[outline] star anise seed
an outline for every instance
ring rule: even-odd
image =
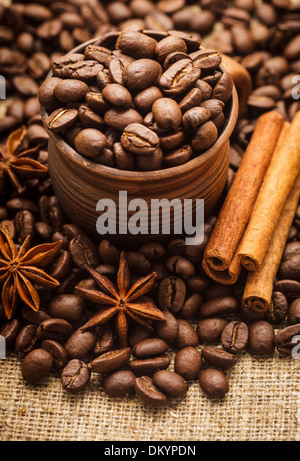
[[[81,328],[86,329],[107,323],[113,317],[117,314],[117,327],[120,344],[122,348],[127,346],[127,339],[128,327],[127,316],[144,327],[152,329],[151,325],[145,319],[160,321],[165,320],[163,313],[155,306],[151,300],[142,298],[153,286],[156,278],[156,273],[154,272],[139,279],[130,287],[130,274],[124,252],[121,251],[119,268],[117,276],[117,287],[106,277],[89,267],[85,267],[100,289],[101,290],[93,290],[87,289],[77,286],[76,291],[86,299],[94,303],[101,304],[105,307],[89,319],[89,321]]]
[[[43,244],[30,248],[30,235],[26,238],[19,250],[18,249],[9,235],[5,233],[0,227],[0,285],[3,285],[2,292],[2,302],[6,317],[11,320],[19,300],[19,299],[35,311],[38,311],[40,306],[40,300],[34,284],[41,286],[50,288],[59,286],[59,282],[40,269],[49,264],[55,257],[58,253],[62,245],[62,241],[48,244]]]

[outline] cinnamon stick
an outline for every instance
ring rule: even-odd
[[[217,277],[216,272],[224,272],[224,274],[219,276],[229,283],[234,283],[235,277],[229,276],[230,271],[229,267],[232,262],[249,219],[260,187],[271,160],[283,123],[282,117],[276,111],[271,111],[261,116],[257,121],[256,127],[252,136],[241,163],[223,206],[213,232],[207,245],[204,255],[203,266],[208,275]],[[235,265],[235,272],[237,268]]]
[[[218,271],[214,269],[208,265],[205,258],[203,258],[203,262],[202,264],[205,271],[208,276],[215,281],[225,285],[230,285],[236,283],[242,270],[242,266],[238,254],[238,250],[237,250],[228,268],[222,271]]]
[[[298,111],[290,125],[285,127],[273,156],[256,200],[250,220],[244,234],[239,253],[242,265],[247,269],[257,271],[262,267],[264,259],[277,224],[279,217],[284,205],[300,171],[300,111]]]
[[[264,262],[260,270],[253,272],[249,272],[245,288],[242,302],[244,306],[251,309],[256,312],[266,312],[270,307],[271,300],[273,289],[273,284],[277,273],[288,236],[298,204],[300,196],[300,175],[299,175],[292,190],[289,195],[279,219],[265,258]]]

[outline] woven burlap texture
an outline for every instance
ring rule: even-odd
[[[299,378],[300,360],[280,357],[276,351],[273,356],[266,358],[253,357],[245,353],[236,366],[227,372],[231,390],[222,401],[206,399],[197,382],[191,384],[187,396],[181,400],[176,398],[170,399],[167,405],[161,408],[150,408],[134,396],[123,399],[111,399],[106,396],[101,387],[101,376],[94,373],[86,389],[77,395],[69,395],[62,389],[59,376],[50,375],[42,384],[34,387],[24,384],[21,373],[21,358],[11,354],[5,360],[1,360],[0,395],[0,439],[7,441],[196,441],[291,441],[300,440],[300,393]]]

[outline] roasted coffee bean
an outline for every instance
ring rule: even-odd
[[[192,146],[186,145],[178,149],[173,150],[168,153],[168,154],[164,156],[163,162],[166,167],[171,167],[181,165],[187,162],[191,157],[193,152],[191,147]]]
[[[162,128],[167,129],[172,129],[174,130],[179,127],[181,123],[182,115],[181,110],[178,104],[173,100],[169,98],[160,98],[153,103],[152,110],[153,114],[156,121]]]
[[[130,152],[137,154],[144,155],[148,155],[152,154],[156,151],[159,146],[159,139],[156,133],[151,130],[143,125],[137,123],[133,123],[127,126],[126,126],[121,137],[121,142],[123,147]]]
[[[72,260],[69,252],[67,251],[61,251],[61,252],[57,258],[49,271],[49,275],[59,281],[63,280],[70,273],[72,266]],[[66,242],[66,247],[68,246],[68,242]]]
[[[186,286],[184,282],[181,278],[177,277],[165,277],[161,282],[159,286],[158,297],[159,304],[162,309],[165,310],[167,309],[173,312],[179,312],[183,305],[185,300],[186,292]]]
[[[243,322],[237,321],[233,321],[224,327],[221,336],[221,343],[224,349],[232,353],[239,353],[243,351],[247,347],[249,333],[247,325]]]
[[[89,370],[96,373],[109,373],[118,370],[128,363],[131,355],[131,349],[128,347],[122,349],[105,353],[101,355],[88,364]]]
[[[2,325],[0,329],[0,335],[4,338],[7,351],[8,350],[10,350],[13,346],[20,331],[21,327],[20,321],[17,319],[11,319]]]
[[[149,329],[145,328],[138,324],[134,324],[129,330],[128,335],[128,342],[130,346],[130,347],[134,347],[136,344],[145,339],[154,337],[153,336],[153,331]]]
[[[132,98],[130,92],[120,84],[113,83],[108,85],[103,89],[102,94],[105,100],[106,100],[111,104],[114,106],[123,108],[127,108],[131,107],[132,103]]]
[[[37,327],[37,325],[33,324],[29,324],[22,328],[17,337],[15,343],[15,350],[18,352],[22,352],[26,354],[35,348],[35,347],[37,343],[37,339],[35,335]]]
[[[300,323],[300,298],[296,299],[290,304],[290,305],[288,309],[287,320],[288,325],[292,325]]]
[[[93,349],[93,353],[96,357],[97,356],[101,355],[113,349],[114,343],[114,332],[110,323],[108,323],[102,326],[101,325],[101,330],[100,334],[98,334],[97,338],[96,343]]]
[[[290,279],[299,281],[300,279],[300,254],[296,254],[285,261],[281,263],[280,267],[279,268],[279,277],[283,279]]]
[[[91,44],[86,47],[84,52],[87,59],[90,60],[95,60],[102,64],[105,64],[106,60],[111,54],[113,52],[107,48]]]
[[[190,261],[185,258],[181,256],[172,256],[166,260],[166,265],[170,272],[182,277],[184,279],[194,275],[195,273],[195,269],[193,265]]]
[[[222,297],[216,297],[207,301],[201,305],[199,312],[201,318],[204,318],[216,316],[233,313],[237,310],[239,306],[238,301],[234,297],[228,296]]]
[[[128,125],[133,124],[141,124],[143,120],[141,115],[135,110],[131,108],[126,109],[120,108],[111,108],[105,113],[104,118],[106,124],[111,127],[120,131],[123,131]]]
[[[251,353],[259,356],[271,354],[274,350],[275,346],[275,334],[273,328],[270,323],[264,320],[259,320],[249,325],[249,346]]]
[[[207,346],[209,347],[205,347],[201,350],[202,356],[206,362],[210,365],[223,369],[228,369],[233,367],[238,361],[238,357],[231,353],[217,347]]]
[[[140,92],[135,96],[133,101],[136,108],[140,111],[144,113],[147,113],[151,111],[153,105],[158,99],[163,98],[163,94],[158,87],[154,86],[149,86],[149,87],[145,89]]]
[[[162,356],[154,357],[142,359],[135,359],[130,361],[129,364],[130,369],[137,375],[151,375],[160,370],[167,369],[170,364],[170,358],[167,354]]]
[[[145,339],[141,341],[134,346],[132,350],[132,353],[135,357],[140,358],[144,358],[151,357],[163,354],[168,351],[168,344],[163,340],[159,338],[148,338],[150,339]]]
[[[60,370],[61,369],[66,365],[68,360],[67,358],[67,354],[63,346],[57,342],[52,340],[43,340],[41,344],[41,348],[46,350],[46,351],[50,353],[53,358],[53,366],[56,370]]]
[[[97,129],[93,128],[86,128],[78,133],[75,139],[75,146],[79,153],[87,157],[93,158],[101,154],[106,144],[106,136],[102,132]]]
[[[202,101],[203,98],[201,89],[197,88],[192,88],[181,101],[180,100],[179,106],[183,114],[184,114],[191,109],[199,106]]]
[[[97,339],[97,333],[91,329],[89,330],[83,330],[79,328],[69,337],[65,344],[65,349],[69,357],[73,359],[79,359],[84,357],[89,354],[94,347],[96,343]]]
[[[138,155],[136,158],[136,169],[139,171],[152,171],[159,170],[163,162],[164,158],[163,152],[161,148],[157,148],[152,155]]]
[[[160,389],[167,394],[174,396],[183,396],[187,393],[188,389],[188,385],[184,378],[180,375],[174,372],[167,370],[160,370],[154,374],[153,379],[154,384]]]
[[[22,363],[22,375],[25,381],[29,384],[35,385],[41,382],[46,376],[50,371],[53,365],[53,359],[51,354],[42,348],[38,348],[28,353]]]
[[[201,125],[207,121],[211,116],[210,112],[206,109],[203,107],[193,107],[185,112],[182,119],[184,129],[191,129],[195,130]]]
[[[218,342],[221,336],[223,330],[228,323],[226,319],[221,318],[217,318],[211,317],[212,318],[207,318],[199,321],[197,325],[197,331],[200,343],[204,343],[211,344]]]
[[[185,302],[181,310],[180,311],[180,317],[184,319],[190,319],[194,318],[199,311],[199,309],[202,303],[202,295],[199,293],[194,293],[188,297]]]
[[[134,373],[129,370],[121,370],[112,373],[105,377],[103,381],[103,388],[106,394],[110,397],[125,397],[133,393],[134,389],[133,387],[134,383],[135,377]]]
[[[76,121],[78,113],[77,109],[67,109],[59,108],[61,109],[57,109],[53,112],[51,114],[46,121],[47,128],[54,132],[63,132],[71,127]]]
[[[74,262],[78,267],[83,269],[87,266],[96,267],[100,262],[96,246],[94,244],[90,238],[83,234],[73,238],[70,242],[69,249],[72,258]]]
[[[146,35],[136,31],[130,30],[123,30],[119,36],[116,43],[116,48],[121,50],[126,54],[136,59],[147,58],[151,59],[154,55],[156,45],[156,41],[152,38]]]
[[[147,258],[141,253],[137,251],[127,251],[126,254],[126,258],[129,269],[131,273],[139,276],[142,275],[148,275],[151,270],[151,264]]]
[[[197,379],[199,375],[202,366],[202,362],[201,353],[194,347],[185,347],[178,352],[175,357],[174,366],[175,372],[182,376],[187,381],[191,381]]]
[[[63,319],[57,318],[50,318],[41,322],[38,327],[36,333],[37,338],[41,341],[45,339],[52,339],[58,342],[62,342],[73,333],[73,328],[71,324],[67,321]]]
[[[275,291],[279,291],[283,293],[289,301],[300,297],[300,282],[299,282],[295,280],[285,279],[286,280],[281,280],[277,281],[274,285],[274,289]]]
[[[171,35],[159,41],[156,46],[155,51],[157,58],[160,63],[164,63],[164,62],[168,55],[174,52],[188,53],[187,52],[187,46],[185,42],[182,38]]]
[[[174,344],[176,349],[182,349],[186,347],[194,347],[198,345],[199,341],[198,336],[195,330],[191,324],[187,321],[183,319],[179,319],[177,320],[178,326],[178,334]]]
[[[284,294],[278,291],[273,291],[272,295],[272,299],[270,304],[270,308],[265,314],[265,319],[271,323],[277,324],[281,322],[286,316],[288,312],[288,303],[286,298]]]
[[[120,142],[118,142],[113,144],[113,151],[115,158],[116,163],[118,168],[125,170],[131,171],[135,169],[136,160],[134,154],[125,149]]]
[[[229,390],[229,386],[228,381],[225,375],[222,371],[213,368],[209,368],[204,370],[200,373],[199,383],[202,390],[209,398],[224,398],[226,394],[227,394]]]
[[[86,93],[85,99],[88,106],[92,109],[102,114],[109,108],[107,101],[103,98],[102,93],[93,92],[89,91],[90,92]]]
[[[38,85],[34,79],[27,75],[17,75],[12,78],[12,81],[15,89],[21,94],[25,96],[37,96],[39,88]]]
[[[155,84],[160,77],[162,69],[159,63],[153,60],[149,59],[139,59],[133,62],[126,66],[122,74],[122,82],[128,89],[136,92],[140,92],[151,86]]]
[[[45,309],[46,308],[41,307],[38,311],[34,311],[27,306],[25,305],[21,308],[22,317],[28,324],[32,323],[36,325],[38,325],[44,321],[50,318],[50,314],[49,316]]]
[[[166,94],[175,96],[180,95],[190,89],[195,82],[199,79],[201,72],[200,68],[194,66],[194,65],[190,59],[183,59],[175,63],[164,72],[161,76],[159,80],[159,85],[161,90]]]
[[[77,393],[83,389],[88,383],[90,379],[90,371],[85,363],[77,359],[71,359],[67,364],[62,370],[61,379],[63,388],[67,391],[73,394]]]
[[[137,396],[146,403],[154,406],[158,406],[163,405],[166,401],[166,396],[159,390],[155,386],[152,379],[147,376],[143,376],[139,378],[136,378],[134,382],[134,389]]]
[[[178,327],[177,320],[172,314],[172,313],[167,310],[163,310],[165,311],[162,311],[164,315],[166,320],[161,321],[155,323],[155,332],[156,336],[164,341],[168,344],[172,343],[176,340],[178,332]]]
[[[277,333],[275,337],[275,345],[278,351],[281,355],[288,356],[292,355],[294,349],[297,354],[298,347],[300,340],[300,324],[298,324],[287,326],[289,327],[284,328]]]
[[[84,126],[85,127],[89,128],[93,128],[99,130],[103,129],[105,124],[104,119],[89,107],[84,105],[81,105],[78,110],[78,117],[80,121]],[[76,141],[76,137],[74,141],[75,143]]]
[[[15,227],[18,237],[18,239],[19,243],[23,243],[27,237],[27,236],[31,236],[33,239],[35,235],[35,219],[33,215],[30,211],[24,210],[23,211],[19,211],[15,216],[14,221]]]
[[[210,148],[216,141],[218,137],[218,130],[215,124],[211,121],[206,121],[208,122],[203,123],[198,129],[195,136],[192,141],[192,146],[193,148],[196,152],[205,150]]]

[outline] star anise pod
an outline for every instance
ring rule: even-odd
[[[89,319],[89,321],[81,328],[86,329],[107,323],[111,318],[117,315],[117,327],[120,345],[124,348],[127,344],[127,337],[128,327],[127,316],[146,328],[152,329],[151,325],[142,318],[160,321],[165,320],[163,313],[153,304],[151,300],[142,298],[153,286],[156,278],[155,272],[139,279],[130,288],[130,274],[124,252],[121,251],[119,268],[117,276],[117,287],[106,277],[102,275],[90,267],[86,267],[86,269],[97,284],[101,290],[92,290],[83,288],[78,286],[76,289],[86,299],[94,303],[101,304],[106,306]]]
[[[18,303],[19,299],[35,311],[39,311],[40,300],[37,292],[33,284],[50,288],[58,286],[59,282],[50,276],[41,269],[50,263],[58,253],[61,247],[62,241],[48,244],[41,244],[30,249],[30,236],[28,236],[20,248],[18,249],[11,238],[0,227],[0,286],[3,285],[2,290],[2,302],[5,312],[6,318],[11,319]]]
[[[17,190],[19,194],[24,190],[24,186],[20,182],[18,176],[31,179],[36,178],[41,178],[46,176],[48,172],[48,168],[36,160],[30,157],[38,152],[40,145],[29,149],[24,149],[24,144],[26,139],[27,129],[23,126],[10,134],[7,139],[6,144],[6,150],[0,149],[0,190],[3,189],[4,176],[6,175]]]

